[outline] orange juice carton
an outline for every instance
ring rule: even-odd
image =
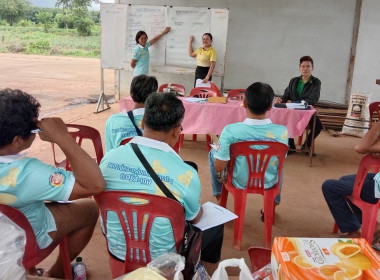
[[[345,238],[309,238],[287,237],[276,237],[273,244],[271,262],[272,275],[274,280],[322,280],[326,279],[331,280],[355,280],[380,279],[380,258],[364,238],[355,238],[351,239]]]

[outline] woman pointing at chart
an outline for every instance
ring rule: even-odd
[[[190,36],[189,45],[189,55],[192,57],[196,57],[197,65],[195,73],[195,78],[194,87],[197,79],[201,79],[203,83],[207,83],[207,82],[212,80],[212,74],[215,67],[216,61],[216,52],[212,46],[213,36],[209,33],[205,33],[202,37],[202,44],[203,46],[199,48],[195,51],[193,51],[192,42],[195,40],[193,35]]]
[[[145,75],[149,75],[149,61],[150,57],[149,52],[149,47],[154,44],[161,39],[163,35],[167,34],[170,30],[170,27],[166,27],[161,33],[149,41],[148,42],[148,37],[145,31],[141,31],[137,32],[135,39],[137,44],[133,51],[131,62],[131,66],[134,70],[134,76],[143,74]]]

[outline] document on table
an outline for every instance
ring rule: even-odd
[[[187,102],[194,103],[205,103],[209,100],[206,98],[201,98],[193,97],[190,97],[182,99]]]
[[[295,102],[289,103],[285,103],[287,108],[290,109],[305,109],[308,105],[308,103],[303,100],[300,102]]]
[[[235,218],[239,217],[232,212],[223,207],[211,202],[207,202],[202,205],[203,213],[199,222],[195,224],[194,225],[203,231],[221,224],[223,224],[232,220],[237,219]]]

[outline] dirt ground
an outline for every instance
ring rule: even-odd
[[[321,192],[321,185],[325,179],[338,178],[343,175],[356,173],[357,167],[361,156],[353,151],[353,146],[360,139],[348,136],[334,137],[323,131],[316,141],[316,156],[313,160],[313,166],[309,168],[307,156],[300,154],[289,155],[285,162],[282,201],[276,209],[275,225],[273,225],[272,239],[276,236],[323,237],[338,237],[331,233],[333,225],[333,220]],[[111,109],[94,115],[95,104],[89,104],[68,109],[64,109],[75,100],[86,100],[97,97],[100,91],[100,61],[95,59],[35,56],[0,54],[0,82],[3,87],[18,88],[26,91],[36,96],[42,104],[42,115],[60,116],[65,122],[90,125],[98,129],[103,137],[105,120],[112,114],[118,112],[118,104],[111,104]],[[256,195],[248,195],[243,238],[242,251],[233,250],[233,222],[225,224],[222,259],[235,258],[245,258],[247,264],[250,265],[247,250],[250,246],[264,246],[264,225],[260,219],[260,210],[263,206],[262,196]],[[91,241],[81,255],[87,266],[88,274],[88,279],[111,279],[105,241],[98,226]],[[198,165],[202,188],[201,202],[214,201],[211,192],[211,185],[206,151],[204,142],[195,142],[187,140],[180,154],[183,159],[195,161]],[[28,152],[30,156],[35,156],[48,163],[53,163],[50,144],[37,139]],[[106,94],[112,94],[113,88],[113,70],[105,70]],[[50,257],[39,266],[47,268],[54,260]],[[217,265],[207,264],[208,271],[211,275]],[[230,195],[227,207],[233,211],[233,202]],[[230,273],[237,275],[237,270]]]

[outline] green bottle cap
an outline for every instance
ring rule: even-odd
[[[77,257],[76,260],[76,262],[82,262],[82,257]]]

